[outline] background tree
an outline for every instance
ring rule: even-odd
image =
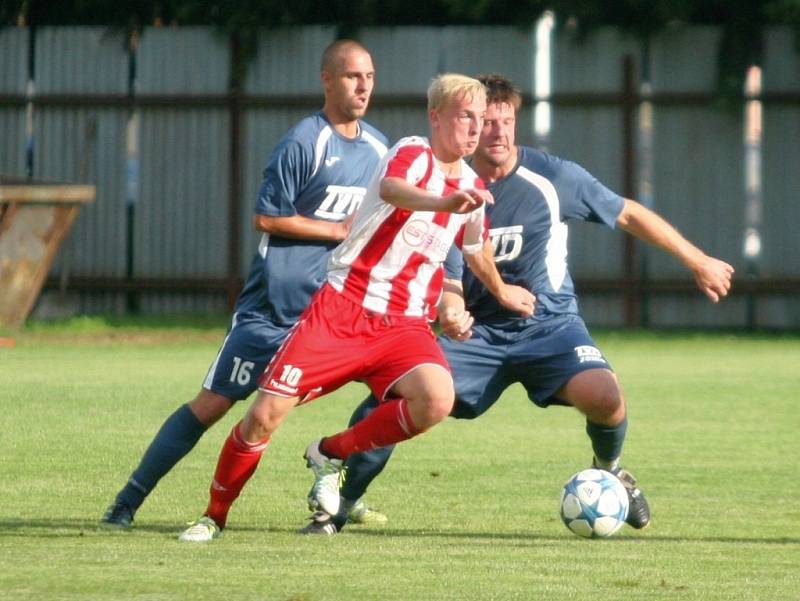
[[[121,4],[104,0],[3,0],[0,4],[0,25],[101,25],[123,28],[138,29],[145,25],[212,25],[240,37],[245,55],[251,49],[259,29],[286,25],[335,24],[341,36],[356,36],[359,28],[369,26],[434,25],[512,25],[527,29],[545,10],[553,10],[560,24],[569,22],[584,36],[603,26],[614,26],[643,40],[675,24],[700,24],[722,26],[722,33],[718,54],[718,90],[724,97],[741,97],[743,73],[748,65],[761,62],[765,27],[772,25],[784,25],[793,28],[798,51],[800,47],[800,0],[651,0],[647,2],[635,0],[427,0],[410,10],[407,0],[213,0],[129,0]]]

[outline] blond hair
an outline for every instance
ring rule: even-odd
[[[433,79],[427,91],[428,105],[428,110],[441,110],[447,106],[452,99],[464,96],[468,97],[472,99],[479,98],[485,98],[486,94],[485,86],[478,80],[464,75],[452,73],[446,73],[438,76]]]

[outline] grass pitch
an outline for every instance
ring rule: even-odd
[[[311,479],[300,456],[311,438],[341,429],[366,390],[356,383],[293,413],[275,437],[257,473],[234,508],[224,538],[207,545],[184,545],[175,540],[184,523],[200,515],[220,444],[246,407],[242,403],[200,441],[196,449],[165,479],[141,509],[130,534],[98,531],[97,521],[166,416],[195,393],[224,333],[219,323],[169,328],[79,320],[58,326],[30,325],[11,348],[0,348],[0,599],[124,600],[242,599],[275,601],[564,599],[615,600],[800,600],[800,408],[800,338],[710,334],[598,334],[596,339],[618,372],[629,404],[630,428],[623,461],[639,478],[653,506],[653,525],[642,533],[626,528],[610,541],[577,539],[559,521],[556,505],[563,480],[589,463],[590,451],[580,415],[568,408],[536,409],[516,386],[484,417],[473,422],[449,420],[420,438],[402,444],[368,495],[369,502],[390,515],[384,527],[351,527],[335,538],[301,537],[294,533],[308,517],[303,503]]]

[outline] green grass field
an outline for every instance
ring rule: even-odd
[[[126,600],[238,599],[280,601],[367,600],[679,600],[800,600],[800,338],[721,334],[597,334],[597,341],[618,371],[629,404],[630,426],[624,462],[639,478],[653,506],[653,525],[642,533],[627,528],[612,540],[592,541],[574,537],[558,520],[557,503],[562,482],[591,459],[582,419],[570,408],[536,409],[513,387],[487,416],[471,423],[449,420],[424,436],[403,444],[368,496],[371,504],[388,513],[391,522],[383,527],[351,527],[335,538],[303,537],[294,534],[308,516],[303,502],[311,479],[300,456],[310,439],[340,429],[366,389],[356,384],[294,412],[277,434],[258,471],[233,510],[225,537],[209,545],[184,545],[175,540],[184,523],[201,514],[219,447],[245,406],[236,407],[161,484],[140,511],[132,533],[99,532],[95,524],[165,417],[196,392],[224,332],[218,324],[167,328],[77,320],[63,326],[32,325],[17,336],[15,348],[0,348],[0,599]]]

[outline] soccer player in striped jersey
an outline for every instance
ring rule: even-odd
[[[163,476],[192,449],[207,429],[223,416],[236,401],[249,397],[255,390],[261,373],[325,278],[327,261],[333,249],[344,239],[350,227],[352,215],[363,198],[370,179],[387,149],[385,136],[361,119],[367,110],[374,83],[374,67],[368,50],[353,40],[337,40],[324,51],[321,63],[321,81],[325,99],[323,109],[297,123],[277,144],[267,164],[257,197],[254,224],[262,236],[244,287],[237,300],[230,329],[195,399],[177,409],[163,424],[138,465],[100,522],[103,527],[130,528],[136,511]]]
[[[442,294],[443,262],[455,240],[471,270],[508,312],[531,315],[535,298],[522,287],[504,284],[496,270],[485,224],[484,206],[493,200],[478,177],[462,158],[475,150],[486,106],[484,86],[479,81],[455,73],[436,77],[428,90],[430,137],[403,137],[383,158],[345,240],[334,252],[329,263],[327,280],[260,378],[258,395],[242,421],[236,425],[223,446],[210,489],[210,499],[205,514],[178,537],[182,540],[196,542],[214,540],[225,526],[229,509],[256,468],[272,434],[291,409],[358,379],[366,383],[381,402],[367,418],[347,430],[311,443],[304,455],[315,476],[311,498],[329,513],[336,514],[339,502],[339,469],[350,454],[400,442],[427,430],[450,414],[455,397],[449,367],[429,325],[428,317]]]
[[[515,145],[515,118],[523,97],[507,78],[497,75],[479,78],[487,85],[487,112],[480,141],[471,163],[494,196],[495,203],[488,208],[495,261],[504,280],[519,283],[536,294],[536,312],[530,317],[520,317],[500,306],[455,254],[447,259],[448,275],[454,291],[463,285],[462,293],[446,293],[440,313],[440,344],[453,370],[456,396],[452,417],[471,420],[485,413],[512,383],[521,383],[536,406],[572,405],[585,416],[587,433],[592,443],[594,465],[615,473],[627,488],[630,501],[628,524],[641,529],[650,523],[650,506],[630,473],[619,466],[627,425],[627,410],[617,378],[601,351],[596,346],[579,314],[574,286],[567,267],[567,220],[577,219],[617,227],[676,256],[693,275],[699,289],[715,303],[728,294],[733,267],[703,253],[663,219],[637,202],[617,195],[576,164],[529,147]],[[335,534],[344,526],[354,506],[363,505],[361,497],[389,460],[393,448],[388,446],[365,453],[351,455],[346,464],[347,477],[342,487],[339,514],[317,511],[302,533]],[[355,425],[378,406],[375,397],[369,398],[355,411],[350,423]],[[374,521],[385,521],[385,516],[373,511]]]

